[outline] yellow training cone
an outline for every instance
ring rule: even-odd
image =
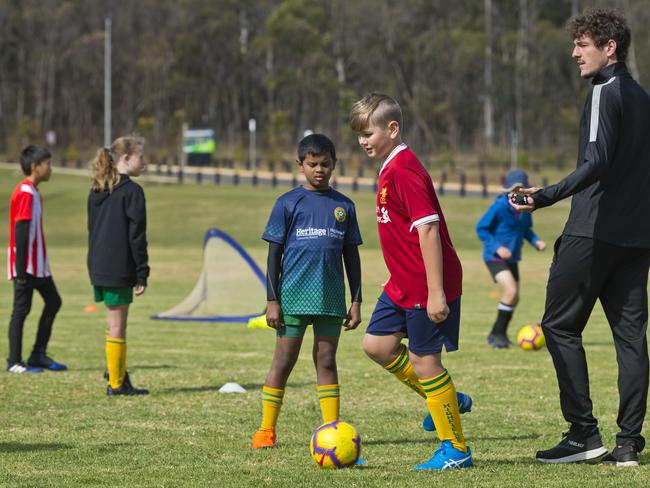
[[[266,317],[264,313],[262,315],[255,317],[252,318],[248,320],[248,328],[257,329],[270,329],[266,321]]]

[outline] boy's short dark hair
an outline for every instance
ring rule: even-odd
[[[607,9],[596,8],[589,9],[571,18],[568,22],[567,27],[571,35],[573,40],[577,39],[583,36],[590,37],[598,48],[605,46],[610,39],[616,41],[617,46],[616,53],[618,61],[625,61],[631,41],[631,32],[624,16],[621,12],[615,9]]]
[[[20,161],[22,171],[28,177],[31,173],[31,164],[34,163],[37,165],[46,160],[51,158],[51,153],[46,148],[34,145],[30,145],[22,149]]]
[[[302,163],[307,155],[320,155],[329,154],[334,162],[336,161],[336,151],[333,143],[326,135],[315,133],[304,137],[299,143],[298,148],[298,160]]]

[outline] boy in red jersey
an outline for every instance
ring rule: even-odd
[[[442,444],[429,461],[416,466],[415,470],[436,470],[472,467],[471,451],[465,441],[461,427],[458,397],[453,383],[441,360],[441,350],[454,351],[458,349],[462,268],[451,242],[445,221],[429,175],[417,158],[401,140],[402,113],[398,103],[387,95],[373,93],[354,103],[350,116],[350,126],[357,134],[359,144],[370,157],[382,163],[379,175],[376,209],[380,242],[390,277],[373,313],[362,345],[367,355],[425,398],[427,406]],[[408,352],[402,341],[406,336],[409,340]]]
[[[46,355],[46,351],[55,317],[61,306],[61,299],[51,276],[42,225],[42,198],[36,187],[41,183],[49,180],[51,173],[50,154],[47,149],[32,145],[25,148],[21,154],[21,168],[27,177],[15,187],[11,197],[10,208],[10,238],[8,252],[8,279],[13,280],[14,290],[13,308],[9,328],[9,357],[7,363],[7,371],[13,373],[39,373],[46,369],[53,371],[65,370],[66,366],[55,361]],[[40,293],[45,303],[38,327],[37,335],[33,350],[26,364],[22,362],[22,342],[24,322],[31,308],[34,289]]]

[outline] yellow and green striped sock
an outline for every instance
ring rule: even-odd
[[[122,338],[115,338],[106,336],[105,345],[107,367],[109,378],[109,384],[114,389],[119,389],[123,384],[126,371],[126,361],[127,349],[126,340]]]
[[[318,392],[318,396],[324,423],[330,423],[339,420],[340,404],[340,384],[331,384],[329,385],[321,385],[317,386]]]
[[[423,390],[410,362],[408,352],[408,348],[403,344],[401,344],[401,349],[395,360],[388,365],[383,367],[388,371],[394,375],[397,379],[420,395],[421,397],[426,399],[426,395]]]
[[[264,430],[267,429],[275,429],[283,401],[284,389],[279,389],[266,386],[263,386],[262,391],[262,396],[263,412],[262,423],[260,429]]]
[[[449,440],[456,449],[467,452],[467,448],[461,425],[457,396],[454,384],[446,369],[441,375],[419,381],[426,395],[426,403],[436,427],[438,436],[441,441],[445,440]]]

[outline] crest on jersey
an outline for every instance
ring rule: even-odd
[[[385,205],[387,202],[387,198],[388,194],[387,187],[383,187],[380,192],[380,204]]]
[[[334,215],[337,222],[343,222],[347,219],[347,214],[344,208],[340,207],[336,207],[334,211]]]

